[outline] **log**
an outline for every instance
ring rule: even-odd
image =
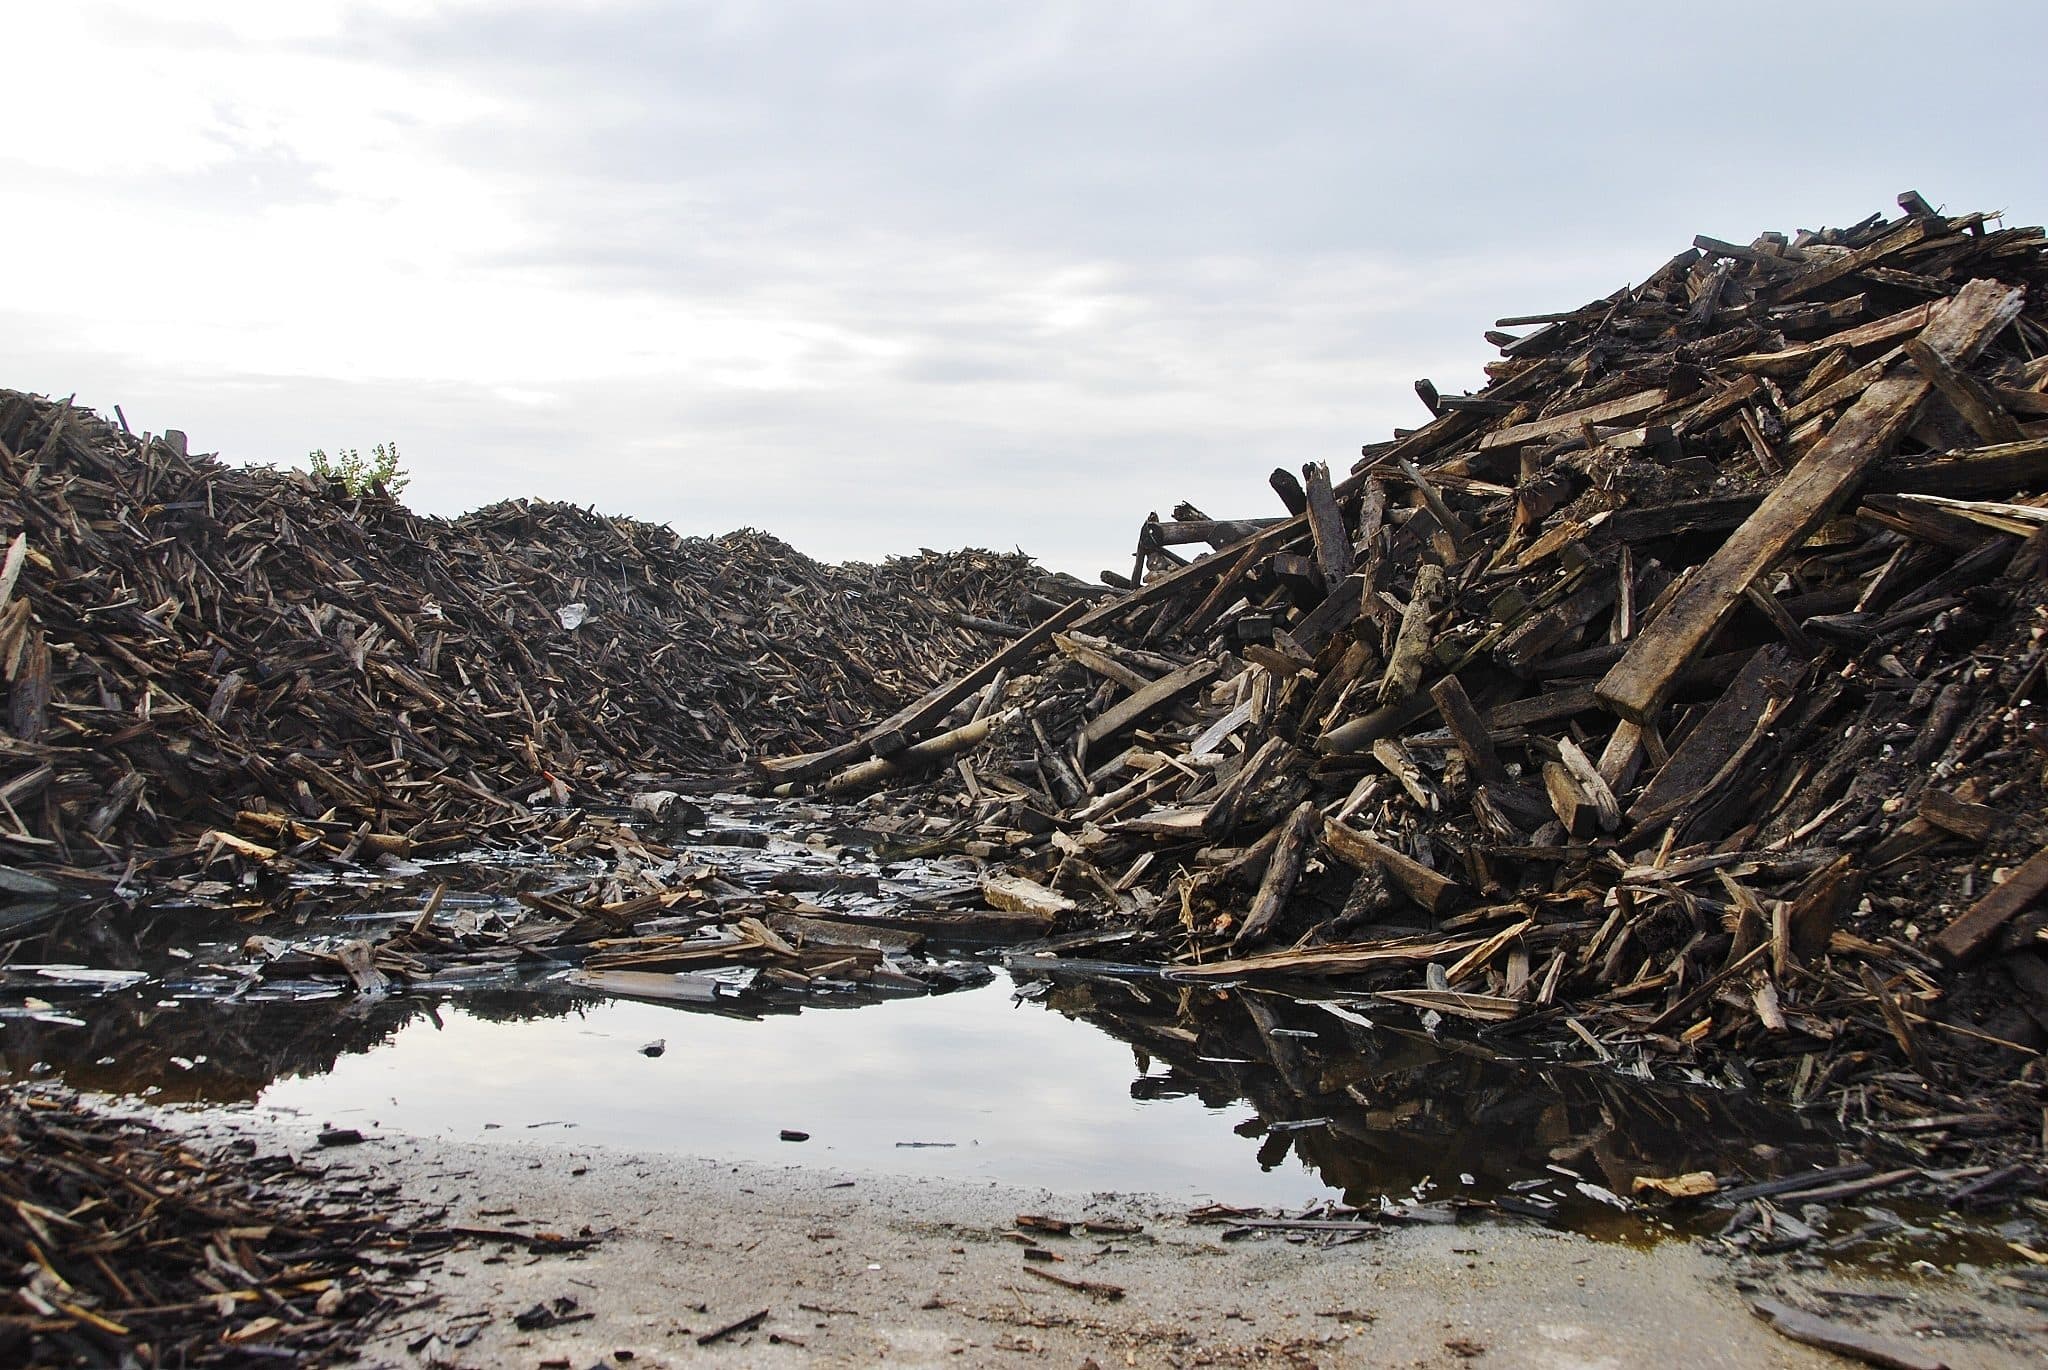
[[[1089,748],[1096,746],[1214,676],[1219,668],[1218,662],[1201,658],[1147,684],[1122,700],[1088,723],[1081,735]]]
[[[1395,703],[1415,693],[1420,683],[1429,652],[1431,625],[1446,589],[1446,580],[1442,566],[1426,561],[1416,569],[1413,591],[1403,613],[1398,634],[1380,685],[1379,698],[1383,706]]]
[[[1232,943],[1233,949],[1239,949],[1264,939],[1285,907],[1302,873],[1312,841],[1320,825],[1320,812],[1315,803],[1304,801],[1291,812],[1281,825],[1279,838],[1268,861],[1259,889],[1243,924]]]

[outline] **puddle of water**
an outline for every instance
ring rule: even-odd
[[[1835,1158],[1825,1134],[1722,1093],[1651,1086],[1373,1021],[1345,1003],[1136,980],[1061,976],[850,1008],[813,1007],[759,1018],[566,993],[557,983],[365,1000],[307,984],[308,997],[229,1003],[154,981],[67,1005],[72,1021],[8,1023],[1,1060],[19,1076],[49,1065],[76,1087],[205,1107],[240,1102],[317,1122],[468,1140],[543,1138],[768,1162],[804,1162],[1066,1189],[1148,1191],[1187,1201],[1287,1207],[1320,1198],[1475,1198],[1522,1205],[1573,1227],[1629,1236],[1641,1227],[1599,1198],[1639,1174],[1696,1168],[1757,1174]],[[781,1141],[785,1128],[811,1134],[804,1144]]]
[[[812,1011],[753,1021],[681,1013],[656,1005],[613,1000],[579,1007],[567,1017],[507,1023],[444,1010],[440,1027],[416,1020],[379,1051],[342,1060],[330,1074],[282,1081],[263,1091],[259,1106],[322,1121],[471,1140],[529,1136],[756,1161],[806,1163],[1070,1189],[1138,1189],[1243,1202],[1298,1203],[1325,1191],[1315,1174],[1295,1160],[1262,1172],[1256,1164],[1257,1138],[1238,1134],[1257,1115],[1242,1102],[1210,1106],[1197,1098],[1133,1099],[1134,1059],[1130,1047],[1030,1003],[1013,1003],[1007,981],[986,987],[851,1011]],[[808,1132],[807,1143],[780,1141],[784,1128]],[[664,1053],[650,1059],[639,1048],[665,1039]]]

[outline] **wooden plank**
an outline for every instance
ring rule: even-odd
[[[1453,912],[1471,902],[1471,892],[1468,887],[1418,862],[1367,834],[1334,819],[1324,823],[1323,844],[1332,854],[1354,866],[1381,868],[1414,901],[1435,915]]]
[[[1474,778],[1481,783],[1495,788],[1512,788],[1513,782],[1496,754],[1489,729],[1456,676],[1451,674],[1437,682],[1429,692]]]
[[[1455,554],[1462,559],[1473,535],[1450,508],[1433,482],[1418,469],[1414,463],[1404,458],[1396,463],[1443,532],[1449,537]]]
[[[2048,482],[2048,437],[1906,458],[1896,457],[1872,469],[1865,486],[1869,491],[1895,493],[1932,493],[1966,497],[2034,488]]]
[[[1313,802],[1304,800],[1284,820],[1255,898],[1243,924],[1232,943],[1234,949],[1252,944],[1265,938],[1290,898],[1304,868],[1308,851],[1320,823],[1321,813]]]
[[[1935,951],[1948,963],[1959,965],[1971,962],[1987,950],[2008,921],[2048,891],[2048,846],[2043,847],[2002,883],[1994,887],[1932,940]]]
[[[1981,383],[1954,367],[1919,339],[1910,339],[1902,346],[1905,354],[1951,405],[1984,443],[1991,444],[2014,443],[2024,439],[2019,423]]]
[[[1901,251],[1924,241],[1930,236],[1935,221],[1916,217],[1866,247],[1829,259],[1767,290],[1766,294],[1775,303],[1785,303],[1881,262]]]
[[[1480,450],[1488,450],[1577,433],[1583,424],[1609,423],[1649,412],[1665,403],[1668,393],[1662,389],[1641,391],[1599,404],[1511,426],[1486,435],[1478,443]]]
[[[1947,833],[1966,840],[1980,843],[1988,839],[2000,824],[2004,816],[1998,808],[1969,801],[1946,791],[1931,789],[1923,794],[1918,809],[1918,817]]]
[[[1787,429],[1794,429],[1808,419],[1835,409],[1859,396],[1884,375],[1903,352],[1893,351],[1882,355],[1843,376],[1821,386],[1783,412],[1782,419]]]
[[[824,792],[839,794],[866,789],[892,779],[915,774],[959,753],[979,745],[995,730],[1015,720],[1021,711],[1013,708],[992,713],[948,731],[918,742],[888,756],[869,758],[829,777],[823,784]]]
[[[1332,637],[1350,627],[1361,611],[1366,593],[1366,576],[1355,572],[1334,583],[1323,600],[1294,626],[1291,635],[1304,651],[1313,654],[1319,652]]]
[[[764,759],[757,764],[772,779],[797,783],[846,766],[870,754],[886,755],[911,745],[969,695],[987,685],[997,675],[1036,656],[1049,645],[1055,633],[1085,618],[1086,600],[1075,600],[968,672],[938,686],[913,703],[848,742],[821,751],[789,757]]]
[[[1056,633],[1051,640],[1060,652],[1096,674],[1111,680],[1131,691],[1141,690],[1155,680],[1089,643],[1077,640],[1068,634]]]
[[[1720,532],[1738,527],[1759,507],[1761,496],[1743,495],[1679,501],[1643,508],[1615,509],[1586,535],[1587,546],[1595,548],[1641,542],[1650,539],[1699,532]]]
[[[1252,794],[1277,770],[1300,763],[1300,753],[1283,737],[1276,734],[1268,737],[1242,764],[1235,775],[1216,792],[1203,819],[1202,827],[1209,836],[1216,838],[1227,836],[1237,825]]]
[[[1784,645],[1774,644],[1756,650],[1735,680],[1644,787],[1628,814],[1638,822],[1673,811],[1701,795],[1727,763],[1747,745],[1755,729],[1782,709],[1804,676],[1804,665]]]
[[[1326,463],[1314,462],[1303,465],[1307,511],[1318,565],[1326,586],[1334,587],[1353,571],[1354,554],[1332,486]]]
[[[1416,569],[1411,598],[1405,607],[1398,633],[1380,684],[1378,696],[1382,706],[1394,703],[1414,693],[1419,686],[1429,651],[1431,625],[1446,589],[1446,577],[1442,567],[1433,562],[1425,562]]]
[[[1417,937],[1356,944],[1336,944],[1305,949],[1272,952],[1197,965],[1176,965],[1170,973],[1174,979],[1233,979],[1268,975],[1314,977],[1350,975],[1394,967],[1424,965],[1434,961],[1447,961],[1478,946],[1485,939]]]
[[[1250,520],[1203,520],[1163,521],[1152,527],[1151,538],[1156,545],[1166,547],[1206,542],[1219,550],[1255,535],[1281,521],[1270,517]]]
[[[1599,812],[1594,802],[1567,768],[1558,762],[1545,762],[1541,772],[1546,792],[1554,813],[1571,839],[1582,840],[1592,835],[1598,823]]]
[[[1894,1370],[1948,1370],[1948,1363],[1911,1343],[1878,1335],[1803,1311],[1774,1299],[1753,1300],[1752,1308],[1775,1331],[1793,1341],[1815,1346],[1849,1359]]]
[[[1241,543],[1183,566],[1145,583],[1142,587],[1096,606],[1070,624],[1077,629],[1090,630],[1137,610],[1198,588],[1227,571],[1254,564],[1257,559],[1283,547],[1308,531],[1306,515],[1298,515],[1276,523]]]
[[[1450,990],[1396,990],[1376,990],[1375,998],[1426,1011],[1431,1010],[1480,1022],[1504,1022],[1516,1017],[1525,1007],[1520,1001],[1506,997]]]
[[[1802,372],[1828,353],[1838,349],[1853,349],[1891,340],[1919,332],[1927,326],[1934,314],[1934,302],[1927,302],[1854,328],[1837,332],[1811,343],[1772,352],[1748,354],[1730,359],[1727,365],[1738,370],[1783,375]]]
[[[1487,714],[1488,726],[1494,733],[1555,722],[1597,709],[1601,704],[1591,687],[1579,687],[1556,690],[1495,706]]]
[[[1159,678],[1115,704],[1088,724],[1082,733],[1087,746],[1093,747],[1216,674],[1219,663],[1209,659],[1200,659]]]
[[[1871,387],[1767,496],[1760,508],[1676,592],[1662,613],[1649,623],[1595,689],[1601,700],[1621,716],[1640,722],[1650,722],[1679,672],[1702,650],[1753,581],[1800,544],[1855,491],[1868,467],[1887,451],[1909,425],[1932,383],[1903,364]],[[1943,358],[1963,365],[2019,314],[2025,292],[1981,279],[1971,281],[1931,322],[1922,337]]]

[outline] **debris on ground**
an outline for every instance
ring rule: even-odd
[[[1880,1336],[1772,1299],[1753,1300],[1752,1309],[1782,1336],[1836,1353],[1848,1359],[1896,1370],[1947,1370],[1947,1363],[1938,1357],[1897,1339]]]
[[[1502,1185],[1417,1179],[1413,1194],[1283,1213],[1205,1209],[1226,1237],[1338,1244],[1487,1209],[1550,1221],[1585,1205],[1707,1217],[1727,1250],[1834,1254],[1908,1225],[1863,1200],[2047,1214],[2041,1132],[2048,1113],[2048,728],[2048,240],[1902,196],[1902,216],[1742,245],[1704,238],[1637,285],[1573,310],[1501,320],[1487,387],[1467,396],[1416,385],[1431,421],[1367,449],[1347,474],[1274,472],[1285,515],[1218,520],[1188,505],[1143,522],[1131,570],[1094,587],[976,551],[830,569],[752,531],[709,542],[564,506],[514,501],[450,523],[295,473],[233,468],[52,401],[0,391],[0,667],[9,700],[0,764],[0,930],[10,941],[62,914],[66,885],[86,881],[129,914],[212,908],[264,925],[196,955],[166,992],[232,1001],[340,999],[361,1010],[427,987],[529,983],[692,1006],[943,989],[992,974],[953,948],[1002,946],[1018,980],[1134,1043],[1143,1089],[1253,1099],[1262,1157],[1386,1169],[1364,1140],[1421,1120],[1546,1150],[1548,1177]],[[54,1096],[12,1086],[0,1098],[15,1308],[0,1316],[0,1350],[46,1360],[208,1363],[278,1351],[318,1360],[392,1306],[415,1253],[486,1229],[400,1230],[359,1203],[273,1194],[294,1163],[227,1168]],[[9,955],[0,975],[12,1059],[153,973]],[[1637,1140],[1720,1126],[1704,1101],[1725,1091],[1834,1124],[1827,1156],[1788,1140],[1733,1157]],[[811,825],[808,838],[728,820],[737,799],[711,793],[741,767]],[[1069,1292],[1113,1300],[1122,1287],[1043,1269],[1064,1259],[1041,1244],[1020,1268]],[[1473,1081],[1541,1072],[1548,1094],[1444,1090],[1447,1059]],[[1786,1336],[1836,1334],[1789,1304],[1766,1312]],[[759,1328],[766,1309],[699,1337],[706,1345]],[[568,1296],[530,1311],[562,1323],[587,1317]],[[495,861],[517,869],[499,888],[463,887]]]
[[[432,1223],[393,1217],[387,1187],[337,1183],[286,1154],[262,1156],[246,1140],[214,1151],[141,1122],[117,1119],[62,1092],[15,1088],[0,1095],[0,1199],[13,1215],[0,1229],[6,1274],[0,1278],[0,1360],[18,1365],[242,1365],[271,1360],[324,1364],[349,1358],[373,1328],[399,1312],[436,1304],[417,1277],[427,1259],[473,1237]]]

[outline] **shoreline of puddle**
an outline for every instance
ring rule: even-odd
[[[24,990],[41,973],[19,961],[0,966],[0,1080],[45,1080],[144,1105],[468,1142],[543,1140],[770,1164],[795,1164],[1289,1211],[1343,1206],[1423,1222],[1492,1214],[1630,1242],[1711,1234],[1728,1216],[1717,1207],[1652,1205],[1627,1198],[1634,1177],[1699,1171],[1760,1177],[1831,1165],[1846,1154],[1832,1127],[1700,1077],[1683,1084],[1639,1080],[1417,1021],[1414,1012],[1338,993],[1181,984],[1109,963],[1038,961],[955,945],[932,954],[948,977],[944,993],[879,993],[862,988],[660,1004],[574,989],[559,967],[437,976],[390,994],[364,995],[328,980],[209,984],[203,968],[236,955],[236,937],[288,938],[414,916],[423,886],[458,870],[601,875],[604,866],[498,853],[368,871],[312,872],[295,883],[295,917],[246,922],[207,905],[242,893],[203,890],[187,909],[164,906],[128,941],[102,922],[60,929],[48,946],[125,961]],[[755,818],[712,813],[704,840],[678,849],[765,888],[777,880],[843,915],[851,902],[885,903],[941,862],[901,862],[768,830]],[[1821,1230],[1819,1249],[1836,1259],[1886,1264],[1999,1258],[2000,1230],[1877,1196]],[[511,894],[446,888],[436,916],[484,921],[515,906]],[[393,908],[317,915],[332,892],[365,890]]]

